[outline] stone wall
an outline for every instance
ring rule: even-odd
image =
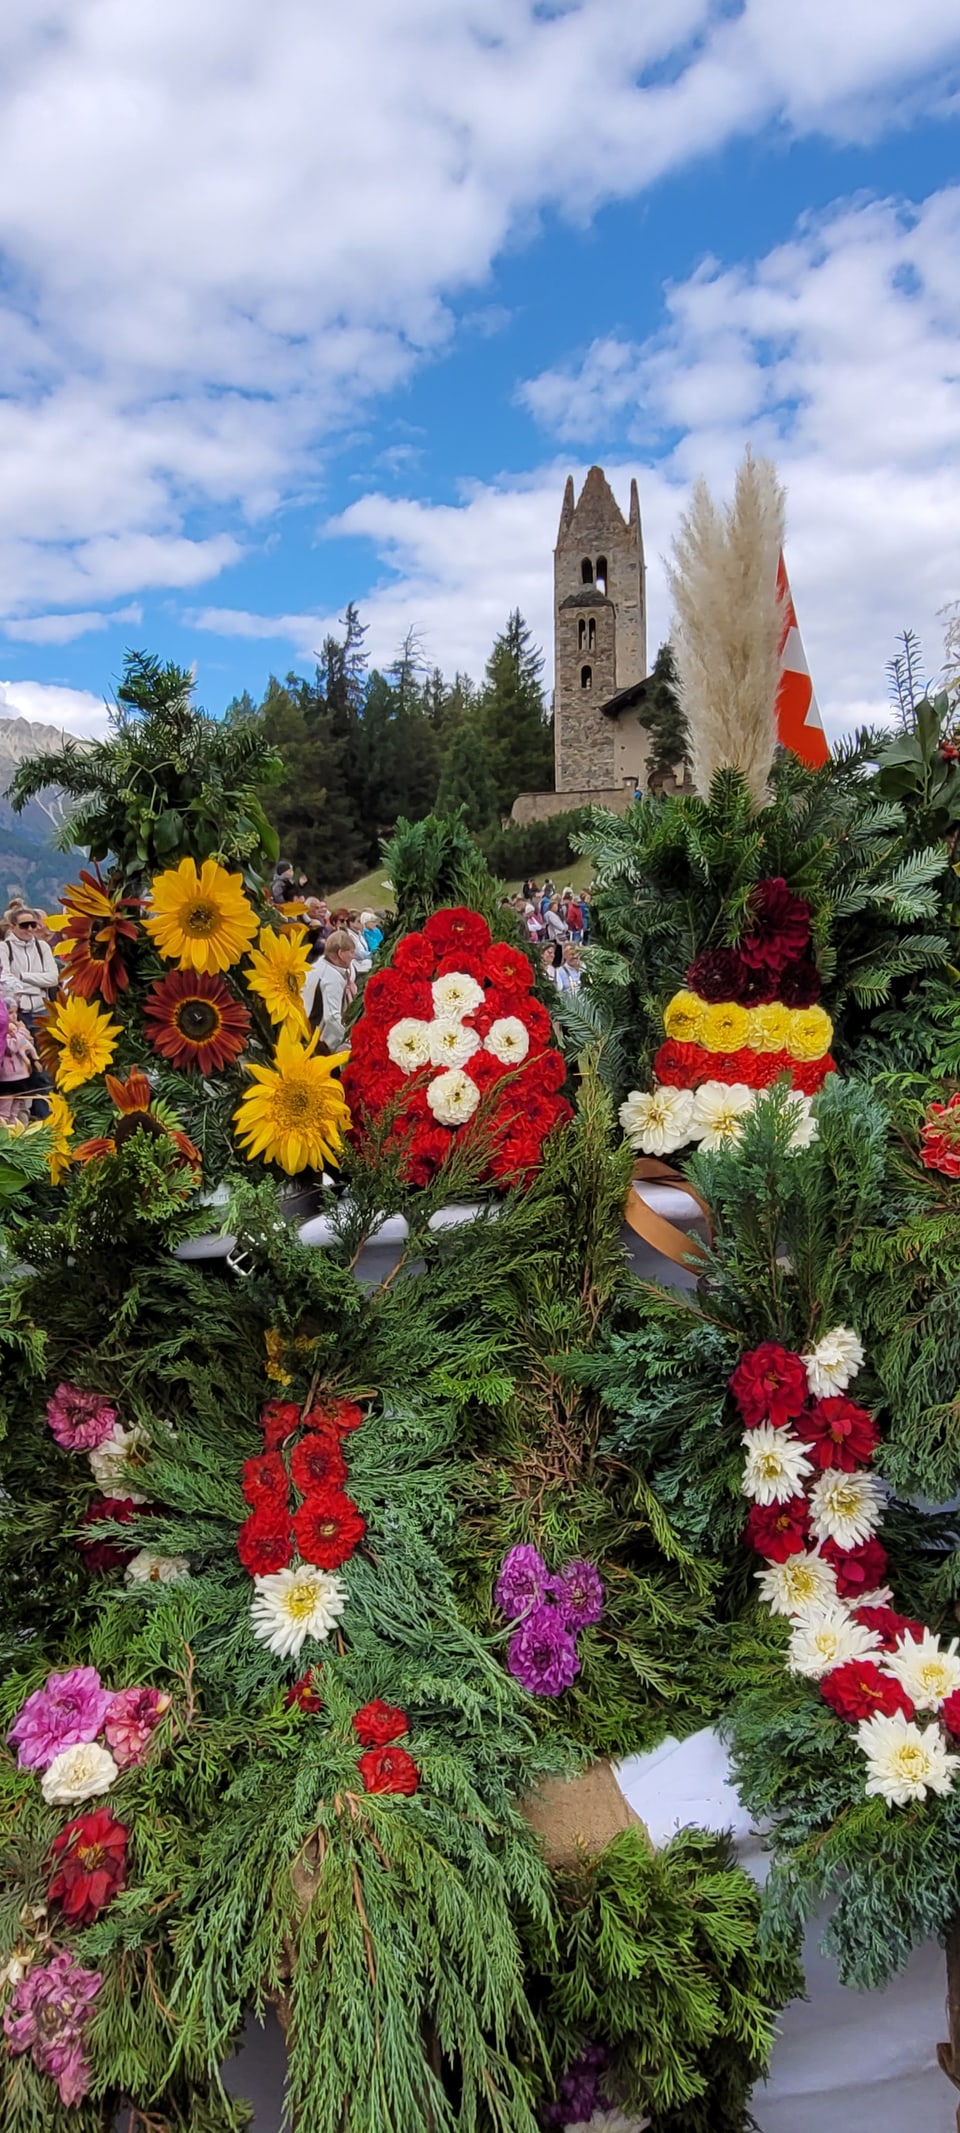
[[[556,815],[587,806],[605,807],[617,814],[625,814],[634,799],[634,782],[632,777],[622,785],[599,789],[594,787],[543,793],[521,793],[516,799],[511,810],[510,823],[520,826],[547,820]]]

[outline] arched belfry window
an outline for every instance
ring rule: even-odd
[[[578,623],[578,649],[583,650],[585,646],[587,637],[587,628],[586,621],[581,617]]]
[[[581,689],[589,692],[592,688],[592,669],[590,665],[584,665],[581,669]]]
[[[588,648],[591,652],[595,650],[596,644],[596,622],[594,618],[590,617],[588,622],[587,635]]]
[[[581,575],[583,584],[588,585],[592,584],[594,575],[592,561],[588,558],[583,558],[581,565]]]
[[[608,569],[606,557],[601,556],[596,559],[595,578],[598,590],[606,595]]]

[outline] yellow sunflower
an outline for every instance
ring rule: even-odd
[[[185,857],[178,867],[155,877],[151,885],[150,910],[144,922],[161,957],[198,972],[220,973],[238,962],[257,931],[257,919],[243,892],[241,874],[230,874],[214,860],[205,860],[198,872],[194,859]]]
[[[310,1034],[309,1022],[302,1002],[301,993],[310,957],[310,943],[304,927],[291,926],[280,932],[267,927],[261,927],[257,947],[252,950],[245,975],[249,989],[262,998],[271,1021],[300,1031],[305,1038]]]
[[[93,1003],[76,994],[70,994],[57,1008],[50,1024],[50,1034],[59,1048],[56,1078],[59,1088],[65,1092],[75,1089],[110,1067],[121,1027]]]
[[[673,996],[664,1013],[664,1026],[667,1038],[679,1042],[699,1042],[700,1030],[705,1004],[701,998],[689,990],[681,989]]]
[[[347,1053],[315,1057],[316,1034],[306,1046],[290,1028],[280,1028],[273,1067],[248,1066],[255,1085],[246,1092],[234,1115],[234,1125],[248,1161],[257,1157],[278,1162],[290,1176],[308,1168],[320,1169],[339,1152],[350,1123],[349,1110],[340,1083],[333,1078],[335,1069],[344,1064]]]
[[[800,1061],[811,1061],[823,1057],[829,1049],[833,1033],[833,1025],[827,1012],[821,1006],[813,1006],[805,1009],[791,1010],[789,1020],[790,1024],[786,1042],[786,1047],[791,1057]]]
[[[60,1184],[70,1168],[73,1160],[69,1145],[74,1129],[74,1119],[64,1096],[56,1091],[49,1096],[50,1116],[43,1122],[52,1132],[52,1144],[47,1158],[51,1183]]]

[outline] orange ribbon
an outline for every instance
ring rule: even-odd
[[[707,1259],[707,1249],[697,1237],[680,1229],[672,1222],[652,1209],[634,1189],[634,1184],[641,1181],[654,1181],[686,1193],[696,1202],[706,1221],[709,1245],[713,1242],[712,1218],[708,1206],[688,1180],[668,1165],[655,1158],[640,1157],[635,1164],[624,1210],[624,1217],[628,1225],[652,1248],[678,1265],[701,1267]]]

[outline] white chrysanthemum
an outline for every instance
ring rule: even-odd
[[[507,1065],[520,1065],[527,1055],[530,1042],[529,1033],[521,1019],[512,1016],[498,1018],[492,1023],[484,1041],[485,1048],[500,1062]]]
[[[645,2133],[650,2124],[649,2117],[638,2118],[626,2115],[615,2108],[596,2110],[588,2121],[580,2121],[567,2125],[564,2133]]]
[[[475,1011],[481,1004],[484,998],[484,989],[472,976],[454,971],[435,980],[431,987],[435,1016],[459,1019]]]
[[[461,1069],[457,1068],[440,1074],[429,1084],[426,1092],[428,1105],[439,1123],[450,1127],[462,1125],[472,1116],[480,1100],[480,1090],[472,1078]]]
[[[900,1806],[924,1799],[928,1790],[943,1795],[952,1790],[960,1757],[948,1752],[940,1727],[933,1723],[922,1729],[899,1713],[890,1716],[878,1715],[860,1722],[857,1729],[858,1744],[867,1759],[868,1775],[865,1790],[867,1795],[879,1795],[890,1805]]]
[[[411,1074],[430,1064],[430,1025],[426,1022],[413,1017],[404,1017],[391,1027],[387,1037],[387,1052],[392,1062],[406,1074]]]
[[[855,1621],[850,1611],[837,1601],[832,1605],[809,1611],[795,1619],[790,1641],[787,1664],[790,1671],[815,1679],[849,1661],[865,1659],[878,1650],[880,1641],[876,1632]]]
[[[791,1616],[828,1606],[836,1598],[836,1577],[832,1566],[819,1554],[803,1552],[790,1556],[784,1563],[772,1563],[757,1575],[761,1597],[774,1614]]]
[[[129,1430],[116,1423],[110,1437],[88,1453],[89,1463],[95,1479],[103,1494],[112,1498],[123,1498],[135,1504],[144,1504],[150,1500],[144,1495],[136,1492],[130,1484],[129,1476],[133,1459],[139,1446],[147,1442],[144,1432],[134,1424]]]
[[[183,1556],[165,1556],[146,1548],[139,1550],[127,1566],[124,1573],[126,1582],[131,1583],[149,1582],[165,1584],[185,1580],[190,1574],[189,1559]]]
[[[85,1742],[64,1749],[50,1763],[41,1780],[41,1793],[48,1804],[70,1804],[102,1794],[112,1786],[119,1774],[119,1767],[108,1750],[95,1742]]]
[[[788,1146],[788,1152],[798,1152],[812,1145],[818,1138],[817,1123],[812,1110],[813,1097],[797,1092],[791,1096],[788,1108],[788,1115],[796,1120]]]
[[[255,1578],[255,1596],[250,1610],[254,1634],[279,1658],[297,1656],[308,1637],[325,1642],[345,1606],[347,1590],[339,1577],[305,1564]]]
[[[827,1469],[818,1477],[809,1494],[813,1531],[819,1541],[831,1540],[844,1549],[853,1548],[870,1539],[880,1523],[885,1503],[885,1493],[880,1483],[872,1475]]]
[[[467,1026],[454,1016],[438,1016],[428,1027],[429,1056],[431,1064],[437,1067],[462,1068],[479,1047],[481,1041],[477,1032]]]
[[[960,1661],[957,1638],[944,1647],[932,1632],[925,1629],[921,1640],[916,1640],[908,1634],[901,1636],[894,1650],[885,1659],[886,1670],[896,1678],[917,1708],[935,1710],[960,1687]]]
[[[802,1357],[811,1394],[815,1398],[832,1396],[845,1390],[859,1370],[864,1360],[864,1349],[858,1337],[851,1329],[841,1326],[833,1329]]]
[[[742,1493],[756,1503],[766,1506],[787,1500],[799,1493],[804,1479],[813,1469],[802,1443],[790,1430],[766,1423],[742,1433],[741,1442],[747,1455],[741,1485]]]
[[[629,1145],[639,1153],[661,1156],[671,1153],[694,1138],[694,1096],[692,1091],[658,1084],[652,1091],[633,1091],[619,1108],[619,1120]]]
[[[707,1081],[695,1093],[690,1136],[698,1140],[703,1150],[708,1152],[719,1149],[740,1137],[745,1116],[754,1106],[755,1092],[743,1084]]]

